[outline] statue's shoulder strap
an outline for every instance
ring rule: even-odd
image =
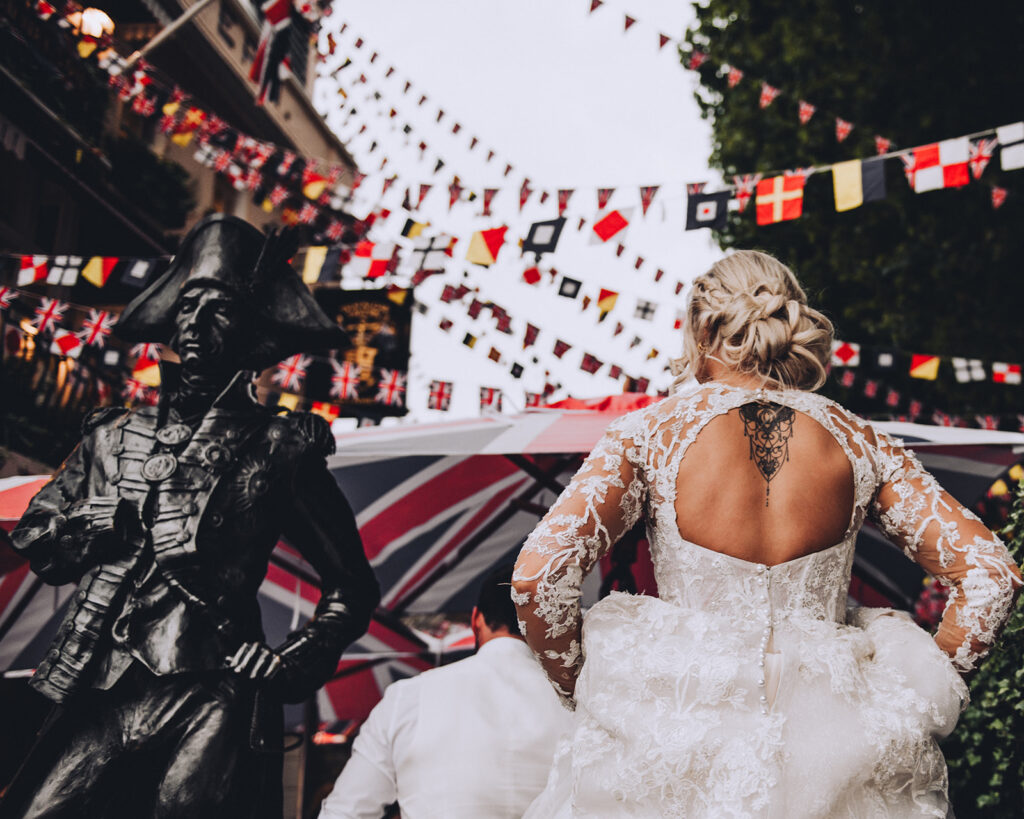
[[[85,436],[90,433],[98,427],[123,416],[130,411],[124,407],[102,407],[93,410],[85,416],[82,426],[82,432]]]

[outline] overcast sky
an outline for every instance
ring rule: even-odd
[[[399,206],[407,186],[415,197],[421,183],[433,184],[416,217],[460,239],[444,275],[430,278],[416,290],[429,312],[414,318],[408,404],[413,419],[430,420],[479,415],[479,386],[503,388],[507,413],[522,408],[525,390],[541,391],[548,370],[552,381],[563,385],[557,396],[589,397],[622,392],[622,382],[607,377],[610,363],[652,379],[652,391],[671,380],[664,367],[680,346],[673,324],[686,292],[676,296],[677,282],[687,283],[721,255],[707,230],[685,232],[685,183],[715,179],[707,167],[711,134],[693,99],[695,76],[680,65],[674,42],[659,50],[659,33],[679,39],[693,16],[689,4],[659,0],[609,0],[590,15],[590,0],[492,2],[488,0],[444,0],[414,4],[397,0],[354,0],[336,5],[321,37],[332,31],[338,48],[322,68],[329,74],[348,57],[353,63],[317,85],[314,99],[368,176],[354,207],[358,215],[382,203],[396,213],[371,234],[378,243],[398,239],[407,214]],[[575,188],[567,213],[568,222],[556,252],[542,257],[541,268],[558,270],[538,287],[521,280],[534,257],[522,257],[516,244],[534,222],[557,217],[556,189]],[[616,255],[617,242],[591,244],[597,187],[616,188],[608,207],[633,210],[621,257]],[[513,336],[498,332],[487,310],[476,321],[466,316],[466,303],[442,304],[438,297],[445,282],[478,288],[478,298],[502,305],[512,317]],[[496,264],[484,269],[464,260],[472,231],[502,226],[510,227]],[[480,199],[449,207],[448,186],[455,174],[468,191],[499,187],[490,218],[482,217]],[[446,414],[426,409],[429,384],[433,378],[455,382],[451,410]],[[599,324],[596,304],[583,311],[583,295],[595,300],[601,287],[621,293],[613,311]],[[557,295],[562,275],[584,282],[574,301]],[[639,187],[661,185],[647,216],[641,217]],[[535,346],[523,351],[522,340],[527,320],[542,328]],[[578,369],[584,352],[605,362],[594,377]],[[518,192],[525,177],[535,192],[520,213]],[[651,321],[635,316],[640,299],[657,305]],[[551,354],[556,338],[574,345],[560,360]],[[381,201],[382,180],[394,173],[399,179]],[[461,344],[466,332],[479,338],[473,350]],[[502,354],[501,365],[487,359],[492,346]],[[520,380],[509,373],[514,362],[525,367]],[[447,333],[438,327],[445,317],[454,324]],[[626,13],[638,21],[624,32]],[[542,189],[550,192],[546,204],[539,201]]]

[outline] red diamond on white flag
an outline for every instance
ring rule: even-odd
[[[831,357],[830,361],[833,366],[842,367],[855,367],[860,365],[860,345],[855,343],[840,341],[836,340],[832,344]]]
[[[807,124],[813,116],[816,110],[816,106],[813,105],[802,100],[799,100],[799,109],[798,113],[800,124]]]
[[[334,370],[331,380],[330,396],[342,399],[357,398],[357,389],[361,374],[361,368],[351,362],[340,362],[330,359]]]
[[[61,329],[57,329],[54,334],[52,342],[50,346],[50,352],[56,355],[74,358],[78,358],[83,346],[82,342],[75,333]]]
[[[608,241],[614,237],[623,238],[625,229],[629,226],[633,208],[617,210],[612,210],[596,218],[592,227],[591,244],[596,244]]]
[[[762,83],[759,101],[759,104],[762,109],[766,108],[772,104],[780,92],[778,88],[771,86],[767,83]]]

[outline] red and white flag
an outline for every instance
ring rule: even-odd
[[[351,259],[343,270],[346,276],[360,278],[377,278],[385,275],[391,269],[396,250],[396,244],[392,242],[376,243],[365,240],[358,243]]]
[[[14,288],[6,286],[0,286],[0,310],[5,310],[12,306],[12,304],[17,300],[17,292]]]
[[[592,232],[590,239],[590,244],[598,244],[606,242],[615,237],[621,240],[632,219],[633,208],[611,210],[596,217],[591,228]]]
[[[26,286],[46,279],[48,272],[47,268],[48,264],[48,256],[42,255],[22,255],[21,260],[20,269],[16,280],[18,286]]]
[[[598,209],[603,210],[605,209],[612,195],[614,194],[615,188],[598,188],[597,193]]]
[[[453,389],[453,383],[447,381],[433,380],[430,385],[430,389],[428,397],[428,408],[434,410],[445,411],[449,410]]]
[[[658,191],[660,186],[654,185],[656,186],[644,186],[640,188],[641,201],[642,207],[642,215],[645,216],[654,198]]]
[[[574,192],[574,189],[559,189],[557,193],[558,209],[559,216],[561,216],[567,208],[570,198]]]
[[[876,134],[874,138],[875,143],[876,153],[880,155],[887,153],[891,146],[891,140]]]
[[[334,371],[331,378],[330,396],[340,399],[353,399],[358,397],[357,389],[362,372],[361,368],[352,362],[340,362],[331,358],[332,367]]]
[[[63,320],[68,304],[59,300],[44,297],[39,305],[35,310],[35,319],[33,323],[41,335],[58,327]]]
[[[735,189],[735,193],[734,197],[738,204],[739,211],[743,212],[754,194],[758,184],[762,178],[762,174],[747,174],[732,177]]]
[[[837,117],[836,120],[836,138],[838,142],[843,142],[848,137],[854,126],[852,122],[847,121]]]
[[[378,392],[376,398],[378,402],[391,406],[403,406],[405,401],[406,383],[406,374],[398,370],[384,368],[381,373],[378,383]]]
[[[50,352],[56,355],[68,357],[77,359],[82,351],[83,344],[80,338],[73,332],[62,329],[58,329],[54,332],[50,348]]]
[[[993,187],[991,193],[991,200],[993,209],[999,209],[1004,203],[1008,193],[1007,189],[999,187]]]
[[[762,109],[769,107],[776,98],[780,92],[780,89],[772,86],[765,82],[763,82],[761,88],[759,100],[759,104]]]
[[[817,107],[803,100],[799,100],[799,104],[798,116],[801,124],[807,124],[813,116]]]
[[[970,153],[969,164],[972,175],[974,179],[980,179],[983,172],[992,158],[997,142],[996,138],[986,139],[981,139],[970,143]]]
[[[969,183],[969,172],[968,167],[970,155],[969,140],[963,137],[923,146],[913,149],[913,185],[916,193],[946,188],[963,186]]]
[[[830,361],[833,367],[858,367],[860,364],[860,353],[861,349],[859,344],[837,340],[832,342],[831,356]]]
[[[294,390],[300,387],[307,374],[307,370],[312,361],[311,357],[300,354],[296,354],[279,363],[275,371],[272,375],[272,381],[287,390]]]
[[[730,67],[728,72],[727,79],[728,87],[733,88],[741,81],[745,73],[736,67]]]
[[[82,328],[79,332],[79,337],[86,346],[94,345],[101,348],[105,345],[107,338],[112,332],[115,316],[109,312],[92,309]]]
[[[1022,369],[1020,364],[1016,364],[1001,362],[992,362],[992,382],[1017,385],[1022,384]]]

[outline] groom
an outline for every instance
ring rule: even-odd
[[[326,421],[306,413],[280,414],[254,401],[253,373],[302,350],[343,347],[345,335],[322,313],[288,263],[295,244],[232,217],[217,214],[202,221],[186,236],[167,273],[125,309],[116,331],[126,341],[167,343],[179,355],[180,365],[162,364],[162,389],[158,407],[98,410],[86,419],[83,440],[32,502],[13,535],[14,546],[46,582],[79,584],[64,621],[30,684],[58,705],[0,806],[0,817],[281,817],[282,702],[306,700],[329,678],[343,649],[365,632],[380,591],[364,553],[352,511],[325,465],[334,441]],[[272,551],[282,534],[320,574],[323,592],[312,620],[273,649],[265,643],[256,596]]]

